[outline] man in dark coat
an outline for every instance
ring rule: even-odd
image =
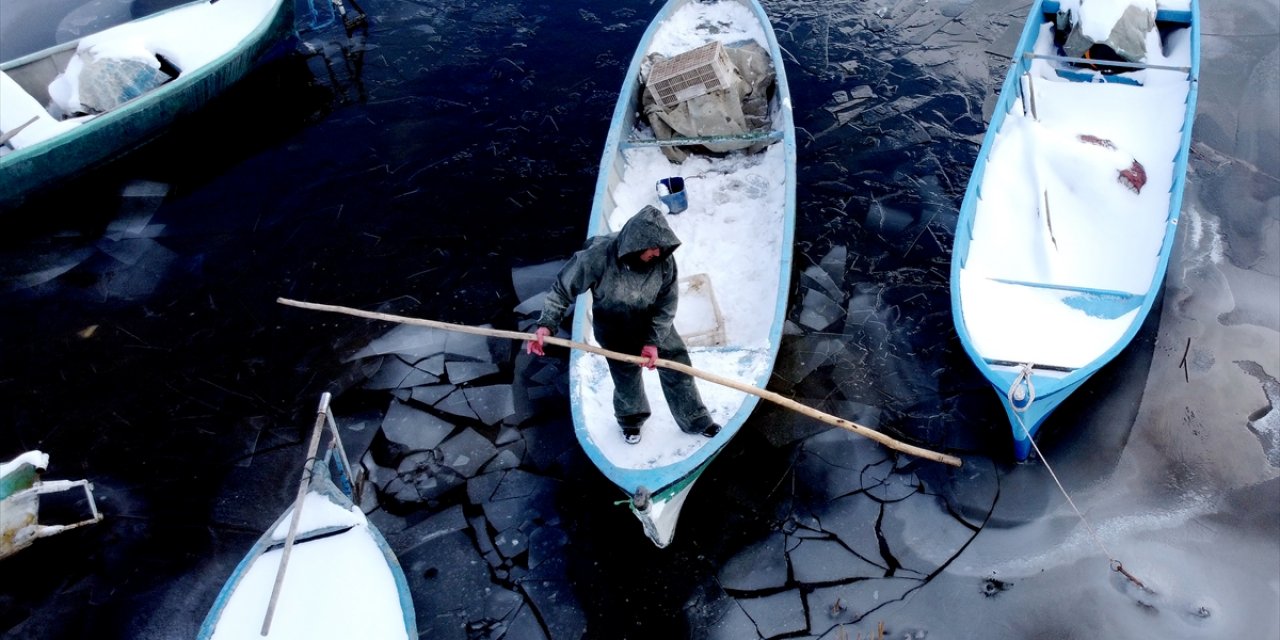
[[[618,233],[590,238],[560,271],[544,303],[535,338],[527,343],[527,352],[543,356],[543,338],[552,334],[577,296],[589,289],[593,295],[592,317],[595,336],[603,348],[624,353],[637,353],[649,360],[644,366],[652,370],[659,357],[691,366],[687,348],[673,326],[678,301],[677,266],[672,252],[681,244],[659,210],[648,205],[625,223]],[[615,385],[614,412],[627,442],[634,444],[640,441],[640,427],[651,414],[638,366],[611,359],[607,362]],[[711,419],[691,376],[665,368],[658,372],[663,392],[677,424],[683,431],[713,437],[721,428]]]

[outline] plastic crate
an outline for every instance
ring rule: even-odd
[[[722,346],[726,344],[725,322],[718,304],[708,275],[701,273],[679,279],[679,303],[675,320],[675,328],[688,347]]]
[[[647,89],[652,97],[667,110],[673,109],[686,100],[730,87],[734,67],[720,42],[716,41],[656,63],[650,71]]]

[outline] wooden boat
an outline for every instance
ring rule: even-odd
[[[216,599],[197,635],[201,640],[251,637],[409,639],[418,637],[412,600],[404,573],[385,539],[355,504],[349,463],[342,446],[329,404],[330,394],[324,393],[321,400],[297,499],[273,524],[238,565]],[[322,434],[327,431],[331,439],[323,455],[316,454]]]
[[[110,161],[152,139],[175,120],[198,109],[268,57],[293,33],[294,2],[290,0],[207,0],[183,5],[0,64],[0,205],[18,205],[31,193]]]
[[[760,388],[768,382],[779,347],[790,284],[795,203],[795,137],[789,93],[780,50],[765,12],[755,0],[722,0],[710,3],[675,0],[666,3],[646,30],[627,71],[605,145],[589,225],[589,236],[613,233],[646,205],[659,206],[658,181],[682,177],[686,189],[666,195],[673,204],[683,198],[688,209],[664,217],[684,244],[674,253],[682,281],[676,327],[687,344],[694,368]],[[645,372],[645,387],[652,411],[639,444],[625,443],[611,406],[613,387],[604,357],[575,349],[571,355],[570,393],[576,436],[593,463],[631,498],[631,508],[659,548],[671,542],[682,505],[698,477],[739,430],[759,400],[756,396],[698,380],[701,396],[722,430],[714,438],[685,434],[676,425],[663,398],[656,372]],[[743,132],[687,136],[672,132],[663,140],[656,136],[653,117],[644,117],[646,81],[654,81],[655,52],[670,61],[702,46],[718,55],[748,44],[775,76],[765,104],[767,119],[762,125]],[[572,339],[593,344],[590,293],[577,302]],[[688,156],[677,164],[665,155]]]
[[[1145,33],[1145,56],[1132,63],[1121,56],[1066,55],[1057,43],[1069,43],[1067,9],[1096,33],[1098,23],[1085,23],[1091,15],[1126,12],[1126,0],[1036,1],[1032,7],[966,191],[957,225],[951,275],[953,318],[963,347],[1000,397],[1012,426],[1015,459],[1027,459],[1038,430],[1053,410],[1132,341],[1161,291],[1179,220],[1198,86],[1200,32],[1197,0],[1149,0],[1155,26]]]
[[[36,540],[49,537],[86,525],[101,522],[102,514],[98,511],[92,490],[94,486],[87,480],[59,480],[43,481],[41,475],[49,465],[49,455],[35,450],[26,452],[8,462],[0,463],[0,560],[32,545]],[[65,524],[49,524],[39,522],[40,496],[82,489],[92,515],[81,520]]]

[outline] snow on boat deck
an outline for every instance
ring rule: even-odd
[[[1144,85],[1069,82],[1059,78],[1045,60],[1035,60],[1030,73],[1037,119],[1023,113],[1023,102],[1015,102],[991,148],[977,206],[969,255],[960,277],[965,322],[976,349],[988,359],[1037,363],[1076,368],[1087,365],[1118,341],[1136,318],[1137,307],[1122,313],[1102,314],[1066,303],[1080,288],[1144,296],[1152,285],[1169,216],[1170,192],[1189,88],[1186,72],[1149,69],[1128,74]],[[1190,42],[1185,38],[1162,45],[1155,31],[1148,35],[1148,64],[1187,67],[1190,63]],[[1116,180],[1116,175],[1136,158],[1145,168],[1148,182],[1137,195]],[[1037,44],[1037,53],[1051,54],[1052,36],[1046,23]],[[1116,150],[1078,141],[1081,133],[1111,140]],[[1042,204],[1047,191],[1050,206],[1047,223]],[[1024,286],[1011,281],[1058,287]]]
[[[395,579],[380,548],[371,536],[367,519],[355,508],[347,509],[319,493],[309,492],[305,499],[299,531],[303,532],[332,527],[353,526],[346,532],[297,544],[293,547],[268,638],[365,638],[372,640],[407,638]],[[226,603],[212,637],[216,639],[259,638],[283,550],[279,546],[253,560]],[[292,507],[281,519],[272,533],[272,540],[280,541],[286,537],[292,515]]]

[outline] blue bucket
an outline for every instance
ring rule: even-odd
[[[684,186],[684,179],[680,177],[671,177],[659,180],[655,186],[660,200],[666,205],[670,214],[677,214],[688,208],[687,195]]]

